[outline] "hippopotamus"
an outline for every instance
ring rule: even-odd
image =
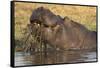
[[[30,18],[30,24],[34,26],[30,29],[33,29],[33,31],[40,31],[36,34],[40,36],[41,33],[41,37],[43,41],[44,40],[46,43],[55,48],[58,48],[62,50],[73,49],[96,49],[97,42],[96,35],[97,35],[96,31],[92,31],[88,30],[85,26],[79,23],[74,21],[67,17],[67,16],[63,18],[59,15],[57,15],[50,11],[50,10],[43,7],[39,7],[39,8],[33,10],[33,11]]]

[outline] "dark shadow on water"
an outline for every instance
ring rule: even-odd
[[[17,52],[15,54],[15,66],[19,66],[30,65],[36,65],[45,64],[49,64],[64,63],[72,63],[83,62],[92,61],[96,61],[97,60],[96,56],[96,52],[94,51],[81,51],[77,50],[79,51],[56,51],[42,52],[36,52],[31,55],[29,54],[31,53]]]

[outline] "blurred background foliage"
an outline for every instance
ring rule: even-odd
[[[33,10],[39,7],[41,7],[41,6],[51,10],[54,14],[59,15],[63,18],[63,17],[67,16],[71,19],[81,24],[82,24],[90,30],[95,31],[96,31],[96,7],[84,6],[69,5],[61,5],[49,4],[37,3],[33,3],[19,2],[15,2],[15,42],[17,46],[18,44],[18,48],[20,46],[21,48],[20,44],[21,46],[23,42],[24,42],[25,38],[26,37],[24,32],[25,32],[26,29],[27,31],[27,24],[31,23],[29,22],[30,18],[31,15]]]

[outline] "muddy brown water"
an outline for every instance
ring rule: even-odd
[[[47,53],[43,52],[37,52],[32,54],[32,55],[29,53],[19,52],[15,52],[15,66],[22,66],[33,65],[48,64],[55,64],[59,63],[57,64],[62,63],[70,63],[85,62],[90,62],[97,61],[97,60],[96,52],[94,51],[58,51],[54,52],[56,51],[53,51],[49,52],[45,52]]]

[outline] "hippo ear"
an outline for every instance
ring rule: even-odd
[[[56,16],[60,19],[61,19],[63,18],[59,15]]]
[[[72,20],[68,17],[66,16],[62,19],[65,21],[70,21]]]
[[[71,26],[72,20],[66,16],[66,17],[63,18],[64,22],[65,25],[70,27]]]

